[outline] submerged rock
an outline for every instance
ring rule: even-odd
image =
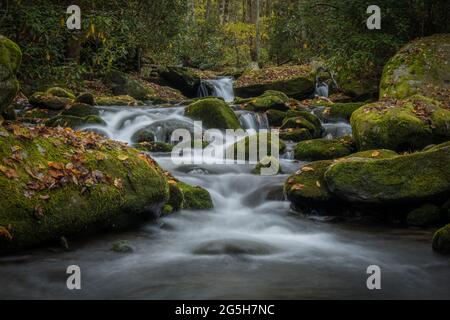
[[[308,161],[327,160],[341,158],[352,154],[355,150],[354,142],[352,138],[347,136],[342,138],[330,140],[326,139],[319,139],[303,141],[299,142],[296,146],[294,150],[294,155],[295,159],[303,161]]]
[[[11,124],[7,129],[0,127],[0,159],[8,159],[12,156],[22,161],[14,163],[10,161],[3,162],[0,168],[0,183],[2,194],[0,201],[0,227],[3,231],[0,235],[0,252],[15,251],[24,248],[41,245],[64,236],[70,238],[105,230],[119,230],[136,224],[141,221],[158,216],[169,195],[167,182],[162,170],[152,159],[123,144],[105,139],[95,134],[43,127],[35,127],[29,128]]]
[[[203,244],[197,247],[193,252],[194,254],[201,255],[267,255],[272,253],[276,251],[274,247],[268,244],[251,240],[237,239],[221,239],[219,240],[213,240],[209,242]]]
[[[18,45],[9,39],[1,35],[0,36],[0,114],[4,113],[5,109],[12,103],[19,90],[19,83],[16,78],[16,75],[20,66],[22,58],[22,54]]]
[[[351,118],[351,122],[353,133],[359,149],[364,150],[370,149],[385,148],[398,151],[419,150],[431,144],[444,142],[450,140],[450,110],[444,109],[439,102],[420,96],[415,96],[405,100],[390,100],[378,102],[364,106],[354,112]]]
[[[380,99],[387,98],[403,99],[418,94],[432,98],[446,103],[450,108],[450,34],[438,34],[432,36],[416,40],[408,44],[397,53],[385,66],[382,77],[380,87]]]
[[[446,254],[450,254],[450,224],[438,230],[435,234],[433,238],[433,245],[432,243],[433,250],[439,253]]]
[[[186,116],[187,116],[195,120],[201,120],[204,126],[211,129],[241,129],[241,126],[239,120],[236,115],[230,107],[223,100],[215,98],[207,98],[199,101],[195,102],[187,107],[185,112]]]
[[[130,253],[134,252],[134,248],[132,247],[128,241],[116,241],[112,246],[111,251],[113,251],[117,253]]]

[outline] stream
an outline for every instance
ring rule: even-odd
[[[5,299],[277,299],[404,299],[412,298],[431,299],[450,298],[450,258],[433,253],[431,249],[432,230],[397,229],[389,226],[336,222],[329,217],[303,217],[290,210],[290,203],[284,200],[282,186],[287,177],[303,164],[292,160],[292,152],[287,152],[280,161],[284,174],[271,177],[251,175],[252,165],[175,165],[169,154],[151,154],[161,166],[183,181],[206,188],[212,194],[215,209],[208,211],[183,211],[143,226],[137,230],[115,234],[99,235],[94,238],[70,242],[70,251],[50,247],[0,258],[1,289],[0,298]],[[193,121],[183,116],[184,107],[161,108],[149,106],[140,108],[118,107],[101,108],[101,115],[107,126],[83,128],[103,133],[113,139],[130,143],[135,132],[150,126],[154,128],[156,141],[170,142],[170,132],[179,127],[193,128]],[[245,129],[256,131],[268,128],[267,118],[250,112],[236,111]],[[82,273],[82,291],[69,291],[66,287],[66,268],[70,265],[79,265]],[[367,290],[367,267],[378,264],[382,271],[381,290]],[[326,138],[338,137],[351,133],[351,127],[346,122],[326,123]],[[111,251],[112,244],[120,240],[128,241],[135,252],[124,254]],[[216,94],[232,102],[231,92],[217,81]]]

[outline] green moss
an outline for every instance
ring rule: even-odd
[[[286,116],[286,113],[283,111],[271,109],[266,112],[266,113],[268,120],[270,126],[275,127],[279,127],[282,125],[283,121]]]
[[[188,106],[185,111],[186,116],[196,120],[201,120],[204,126],[208,128],[221,129],[241,129],[241,126],[237,117],[231,108],[223,101],[219,99],[213,98],[208,98],[196,102]]]
[[[296,208],[305,206],[330,204],[334,199],[333,195],[328,190],[324,178],[324,173],[333,162],[331,161],[317,161],[309,164],[301,169],[296,173],[288,178],[284,187],[288,200],[292,202]]]
[[[282,131],[280,131],[280,139],[287,141],[299,142],[302,141],[309,140],[313,139],[313,138],[309,130],[304,128],[300,128],[302,129],[290,129]]]
[[[65,98],[67,98],[73,100],[75,99],[75,95],[70,91],[68,89],[64,89],[59,87],[52,87],[54,88],[49,88],[46,92],[47,95],[52,95],[56,97]]]
[[[159,152],[164,153],[168,153],[173,151],[174,145],[162,142],[142,142],[134,145],[134,147],[140,150],[148,152],[153,152],[157,153]]]
[[[173,209],[173,211],[178,211],[184,207],[185,201],[184,195],[182,190],[178,185],[178,183],[169,183],[169,193],[170,195],[168,205],[170,205]]]
[[[13,251],[23,248],[36,246],[61,237],[77,237],[107,229],[121,229],[158,214],[163,205],[168,199],[169,192],[166,179],[157,165],[139,156],[138,151],[110,141],[104,144],[92,144],[84,150],[76,146],[86,134],[75,135],[70,139],[66,139],[61,136],[63,130],[48,129],[48,134],[37,134],[35,138],[29,139],[18,138],[0,128],[3,132],[0,138],[0,160],[11,156],[11,149],[19,150],[23,161],[15,164],[16,178],[9,178],[0,171],[0,187],[2,194],[0,201],[0,226],[8,229],[13,239],[0,236],[0,252]],[[111,178],[91,183],[86,187],[69,179],[63,184],[59,184],[41,191],[29,189],[29,184],[37,181],[28,173],[34,171],[38,177],[41,173],[46,178],[49,174],[49,161],[60,163],[67,166],[76,154],[81,154],[84,159],[81,165],[90,173],[95,171]],[[42,215],[36,216],[36,208],[41,208]],[[28,128],[22,128],[21,132],[28,132]],[[120,184],[113,184],[112,181],[120,181]],[[9,167],[5,162],[1,165]],[[103,155],[99,161],[99,154]]]
[[[254,99],[247,104],[246,109],[250,111],[259,112],[264,112],[271,109],[276,110],[285,111],[289,109],[286,100],[282,98],[279,94],[269,95],[270,92],[265,92],[267,93],[263,95]]]
[[[367,105],[354,112],[351,118],[351,122],[353,133],[359,149],[363,150],[385,148],[398,151],[419,150],[433,143],[439,143],[450,139],[450,111],[441,108],[438,102],[419,96],[415,96],[406,100],[400,101],[393,101],[379,102]]]
[[[449,224],[436,232],[433,238],[433,245],[432,243],[433,250],[439,253],[446,254],[450,254],[450,224]]]
[[[325,177],[330,191],[347,201],[388,205],[394,203],[405,203],[426,201],[450,193],[450,171],[448,167],[450,160],[450,147],[435,150],[396,157],[388,159],[373,160],[352,158],[345,161],[341,161],[333,165],[327,170]]]
[[[16,78],[16,74],[21,64],[22,54],[19,46],[12,41],[5,37],[0,35],[0,114],[11,104],[19,90],[19,83]]]
[[[22,53],[20,47],[14,42],[4,36],[0,35],[0,64],[6,66],[13,75],[17,73],[21,64],[22,58]]]
[[[185,183],[179,182],[178,185],[182,192],[184,197],[183,208],[190,210],[210,210],[214,207],[211,196],[208,191],[201,187],[197,186],[191,186]]]
[[[295,159],[305,161],[309,161],[326,160],[335,159],[347,156],[351,154],[354,150],[354,146],[353,141],[350,137],[342,137],[344,138],[330,140],[326,139],[319,139],[313,140],[303,141],[297,144],[294,150],[294,155]]]
[[[448,103],[450,95],[448,88],[448,74],[450,74],[450,49],[448,45],[450,38],[450,34],[438,34],[429,37],[418,39],[410,43],[400,50],[385,66],[382,77],[380,87],[380,98],[390,98],[403,99],[416,94],[427,96]]]
[[[96,99],[97,105],[102,106],[134,106],[143,105],[143,103],[142,102],[137,100],[130,96],[124,95],[120,96],[108,97],[97,97]]]
[[[364,103],[360,103],[356,102],[357,103],[341,103],[329,104],[325,109],[322,114],[323,118],[327,120],[337,120],[341,119],[346,120],[350,120],[351,117],[353,113],[354,112],[364,105]]]
[[[268,172],[269,174],[267,175],[277,175],[282,173],[282,168],[278,159],[270,156],[271,157],[266,157],[259,162],[253,170],[252,173],[257,175],[261,175],[262,173],[262,169],[264,168],[271,169],[275,169],[273,170],[269,170],[272,172]]]
[[[80,103],[74,103],[62,112],[62,115],[71,116],[81,117],[94,116],[98,116],[100,113],[99,109],[96,108],[86,104]]]
[[[261,160],[259,155],[260,151],[260,145],[262,139],[266,139],[267,145],[266,143],[267,156],[272,156],[272,137],[270,133],[260,133],[252,136],[248,136],[241,140],[236,142],[233,146],[229,147],[234,149],[234,159],[237,159],[238,155],[238,151],[245,150],[245,159],[238,159],[248,161],[256,159],[250,159],[250,144],[255,143],[256,151],[255,149],[257,161]],[[279,155],[283,154],[286,150],[286,145],[283,141],[279,140]]]
[[[68,115],[59,115],[46,121],[45,125],[49,127],[67,127],[75,129],[87,125],[103,125],[106,123],[98,116],[93,115],[84,117],[79,117]]]
[[[383,159],[387,159],[399,156],[399,154],[394,151],[385,149],[380,149],[376,150],[372,150],[357,152],[346,157],[349,158],[354,158]]]
[[[440,220],[440,208],[434,205],[430,204],[426,204],[410,212],[407,216],[407,221],[408,225],[419,227],[433,226],[439,224]]]
[[[54,110],[63,110],[65,107],[73,102],[73,100],[68,98],[60,97],[52,95],[46,93],[36,92],[29,99],[30,104],[35,107],[40,108]]]

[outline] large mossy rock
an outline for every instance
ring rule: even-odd
[[[382,205],[387,205],[401,203],[407,204],[426,201],[448,196],[450,192],[450,147],[446,146],[435,150],[394,157],[386,159],[374,160],[351,158],[346,161],[340,161],[332,165],[325,173],[325,180],[330,191],[344,201],[351,202]]]
[[[58,111],[64,109],[74,101],[70,98],[56,96],[50,93],[36,92],[29,99],[29,103],[34,107],[44,109],[54,110]]]
[[[387,100],[370,104],[360,108],[354,112],[351,118],[351,123],[354,137],[357,143],[359,149],[363,150],[381,148],[385,148],[400,151],[419,150],[431,144],[439,143],[450,140],[450,110],[444,109],[440,103],[434,100],[420,96],[414,96],[405,100]]]
[[[380,85],[380,95],[381,99],[388,98],[403,99],[418,94],[445,102],[450,108],[450,34],[438,34],[436,35],[419,39],[410,43],[400,50],[385,66]]]
[[[22,55],[21,51],[18,45],[4,36],[0,35],[0,114],[2,114],[7,107],[11,104],[19,90],[19,83],[16,77],[16,73],[17,73],[21,63]]]
[[[237,80],[235,84],[235,92],[237,96],[245,98],[257,97],[269,90],[273,90],[282,92],[290,97],[298,99],[304,99],[309,97],[314,91],[314,73],[310,66],[289,66],[271,67],[258,70],[253,70],[246,73]]]
[[[201,78],[193,69],[181,67],[171,66],[161,70],[160,75],[168,84],[182,92],[185,96],[189,98],[193,98],[197,97],[199,87],[201,82]]]
[[[281,92],[271,90],[264,93],[264,94],[250,101],[246,106],[246,110],[257,112],[265,112],[271,109],[274,110],[285,111],[289,110],[289,105],[288,107],[289,100],[288,96]]]
[[[154,94],[154,92],[152,92],[137,81],[133,79],[127,75],[117,70],[114,70],[107,73],[105,77],[105,81],[110,84],[113,94],[117,96],[130,96],[136,99],[141,101],[148,100],[150,96]]]
[[[186,108],[185,112],[186,116],[196,120],[202,121],[204,126],[211,129],[241,129],[241,126],[239,120],[236,115],[230,107],[223,100],[215,98],[206,98],[193,103]]]
[[[80,117],[94,116],[98,116],[100,114],[100,110],[99,109],[87,104],[81,103],[75,103],[73,104],[68,106],[62,113],[62,115],[66,115]]]
[[[329,140],[330,139],[318,139],[303,141],[299,142],[295,147],[294,152],[294,156],[296,160],[307,161],[328,160],[341,158],[347,156],[351,154],[355,151],[355,147],[354,142],[352,138],[347,136],[342,138]]]
[[[438,230],[435,234],[433,238],[433,242],[432,244],[433,250],[439,253],[444,254],[450,254],[450,224]]]
[[[140,221],[158,216],[169,195],[169,189],[164,173],[152,159],[145,155],[120,143],[111,141],[91,133],[74,132],[70,130],[41,127],[30,128],[12,125],[1,129],[0,142],[0,186],[2,193],[0,200],[0,252],[6,252],[39,245],[63,237],[76,237],[104,230],[118,230],[135,225]]]
[[[73,100],[76,98],[73,92],[72,93],[69,89],[65,89],[60,87],[51,87],[53,88],[49,88],[46,92],[47,95],[51,95],[57,97],[63,98],[67,98]]]
[[[407,216],[407,221],[408,225],[416,227],[421,227],[434,226],[438,225],[441,219],[440,211],[441,211],[439,207],[435,205],[431,204],[426,204],[422,206],[411,211]]]

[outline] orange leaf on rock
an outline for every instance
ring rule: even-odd
[[[8,229],[2,226],[0,226],[0,237],[7,238],[5,239],[12,240],[13,238],[11,234]]]
[[[116,178],[115,180],[114,178],[114,186],[119,189],[122,189],[123,188],[123,184],[121,179],[120,178]]]
[[[14,179],[19,178],[19,176],[16,170],[11,168],[10,168],[0,165],[0,172],[2,172],[6,177],[10,179]]]
[[[50,162],[52,161],[48,162],[48,167],[59,170],[64,170],[65,168],[64,164],[55,162]]]
[[[373,158],[378,157],[380,156],[380,152],[379,151],[375,151],[372,153],[372,157],[375,157]]]
[[[292,186],[291,189],[292,191],[301,190],[305,187],[303,184],[296,184]]]
[[[303,167],[302,167],[301,171],[304,172],[310,172],[315,171],[314,168],[307,166]]]
[[[129,156],[125,155],[119,155],[117,158],[122,161],[125,161],[129,159]]]

